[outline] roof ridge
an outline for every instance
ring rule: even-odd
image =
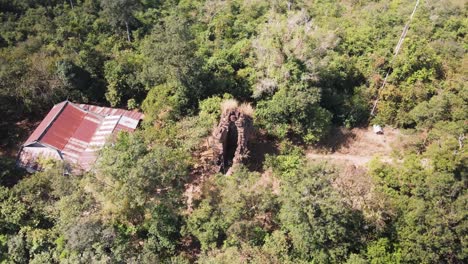
[[[74,107],[82,111],[86,111],[74,103],[70,101],[67,100],[68,103]]]
[[[96,107],[104,109],[120,110],[123,111],[130,113],[138,113],[143,115],[144,114],[137,109],[129,109],[122,107],[118,107],[104,106],[88,104],[82,103],[84,104],[79,104],[81,105],[91,107]],[[88,111],[94,113],[93,111],[87,110]],[[96,112],[95,114],[97,114]]]
[[[78,108],[83,111],[87,113],[87,114],[91,114],[99,118],[105,118],[105,116],[94,112],[89,110],[89,109],[82,108],[80,105],[87,106],[92,106],[94,105],[84,104],[79,104],[71,103],[77,108]]]

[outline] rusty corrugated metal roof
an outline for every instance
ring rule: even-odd
[[[143,114],[137,111],[131,111],[122,109],[105,107],[98,106],[85,104],[80,104],[79,107],[86,110],[102,116],[111,116],[120,115],[128,117],[137,120],[141,120],[144,116]]]
[[[97,157],[97,151],[103,147],[107,140],[120,131],[133,132],[144,115],[135,111],[82,104],[79,105],[66,101],[54,106],[36,129],[31,135],[23,146],[29,146],[34,147],[33,143],[39,143],[39,147],[52,148],[58,150],[63,159],[80,165],[84,170],[89,170]],[[27,157],[37,157],[24,152],[27,148],[23,148],[20,154],[20,163],[26,163]]]
[[[62,110],[66,104],[68,102],[63,102],[53,106],[53,107],[39,125],[29,137],[26,141],[24,145],[32,144],[33,143],[38,140],[51,124]]]
[[[83,119],[86,114],[86,112],[74,106],[67,101],[62,111],[58,114],[57,118],[53,121],[49,128],[42,135],[39,139],[40,142],[50,145],[59,150],[63,150],[63,149],[78,128],[82,125]]]

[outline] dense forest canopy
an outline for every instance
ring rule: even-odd
[[[415,0],[293,0],[287,1],[229,0],[0,0],[0,251],[0,263],[389,263],[464,263],[468,261],[467,125],[468,119],[468,4],[462,0],[421,0],[399,54],[393,58],[394,48],[414,7]],[[121,133],[116,141],[103,149],[93,171],[81,175],[64,175],[62,165],[48,160],[43,161],[44,171],[28,174],[15,167],[15,152],[35,126],[53,105],[67,99],[74,102],[141,110],[146,118],[135,134]],[[255,128],[278,148],[253,170],[241,165],[232,175],[215,174],[205,180],[188,210],[185,188],[199,168],[197,152],[219,118],[221,101],[232,98],[253,105]],[[374,124],[399,128],[413,138],[405,146],[394,150],[394,163],[383,162],[376,158],[366,168],[344,173],[343,168],[323,162],[309,162],[304,152],[331,133],[333,127],[353,128]],[[369,115],[376,98],[378,102],[375,115]],[[384,89],[379,90],[388,71],[389,75]],[[275,180],[264,183],[265,175]],[[351,189],[346,180],[355,183]]]

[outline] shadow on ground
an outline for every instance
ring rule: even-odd
[[[246,163],[247,168],[252,171],[263,172],[263,164],[267,155],[275,155],[279,154],[278,146],[277,145],[276,140],[265,135],[260,134],[248,144],[249,153],[249,157]]]
[[[333,127],[325,138],[322,139],[315,147],[321,151],[330,152],[334,152],[339,149],[349,147],[349,144],[355,140],[356,134],[352,131],[348,129],[337,127]]]

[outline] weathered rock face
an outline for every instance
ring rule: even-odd
[[[253,132],[253,123],[251,117],[243,113],[237,108],[225,111],[222,115],[218,126],[214,130],[211,139],[211,146],[213,150],[215,162],[221,172],[226,172],[231,167],[236,164],[240,164],[248,155],[248,151],[247,144]]]

